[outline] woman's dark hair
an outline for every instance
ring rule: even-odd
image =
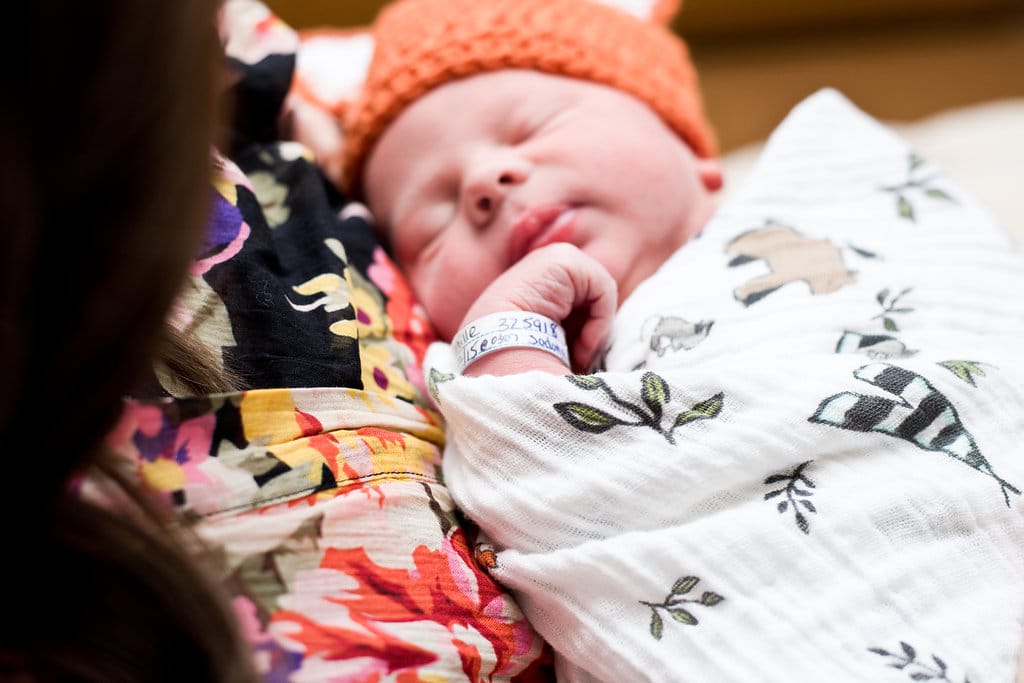
[[[163,329],[171,302],[180,288],[208,210],[211,171],[210,158],[221,72],[213,0],[51,0],[21,3],[1,44],[0,126],[4,164],[0,165],[0,447],[2,451],[0,509],[3,532],[4,615],[0,622],[0,676],[36,681],[242,681],[256,678],[224,594],[190,556],[173,524],[155,514],[117,514],[79,498],[70,483],[91,467],[105,473],[146,511],[144,500],[104,459],[104,438],[120,414],[123,398],[143,376],[166,338]]]

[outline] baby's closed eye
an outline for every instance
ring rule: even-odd
[[[400,262],[407,263],[422,259],[430,253],[440,248],[441,242],[440,238],[454,219],[455,213],[455,203],[451,200],[433,200],[424,204],[407,218],[397,222],[397,228],[391,231],[392,242],[396,256]]]
[[[550,106],[540,107],[527,102],[527,106],[522,106],[513,111],[508,118],[508,125],[503,142],[510,145],[518,145],[527,141],[543,129],[558,113],[558,109]]]

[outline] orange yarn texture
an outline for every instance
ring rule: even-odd
[[[358,190],[359,175],[367,154],[386,127],[409,105],[428,91],[454,79],[504,68],[525,68],[592,81],[614,87],[645,102],[703,158],[717,154],[715,138],[704,112],[697,77],[684,43],[663,24],[645,22],[614,8],[588,0],[399,0],[382,10],[372,28],[375,45],[374,57],[360,95],[346,113],[344,124],[346,141],[344,175],[346,188]]]

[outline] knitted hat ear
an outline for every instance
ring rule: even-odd
[[[338,116],[343,115],[348,106],[357,98],[365,80],[373,54],[374,42],[370,29],[366,28],[336,29],[332,28],[319,28],[299,32],[300,40],[292,86],[292,93],[306,101]]]
[[[300,45],[292,89],[293,94],[319,108],[340,116],[356,98],[365,79],[373,53],[373,39],[369,27],[349,28],[351,29],[317,28],[299,32]],[[602,4],[620,9],[642,20],[654,23],[670,24],[681,6],[679,0],[593,0]]]
[[[255,65],[270,54],[287,55],[295,53],[299,42],[296,32],[279,18],[264,4],[256,0],[228,0],[220,6],[218,17],[219,31],[226,56],[247,65]]]
[[[345,137],[343,118],[345,113],[358,97],[366,79],[374,48],[374,40],[368,28],[341,29],[333,28],[319,28],[300,32],[292,83],[285,104],[282,120],[287,135],[303,144],[312,151],[318,164],[331,181],[340,186],[342,179]]]
[[[595,1],[619,9],[640,19],[652,23],[670,24],[680,8],[681,0],[593,0]]]

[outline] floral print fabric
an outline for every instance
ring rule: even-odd
[[[228,584],[236,590],[235,605],[261,668],[269,681],[542,681],[551,679],[547,647],[534,633],[513,601],[487,576],[474,557],[472,532],[461,526],[449,494],[438,478],[443,430],[435,413],[380,393],[341,388],[252,391],[191,399],[132,400],[109,442],[120,453],[132,457],[145,484],[194,519],[196,532],[220,554]]]
[[[549,648],[534,632],[511,597],[490,578],[473,555],[475,530],[461,520],[439,475],[444,425],[425,399],[419,365],[433,334],[403,279],[378,242],[370,217],[363,206],[346,202],[324,178],[306,147],[274,139],[275,124],[294,65],[294,34],[260,4],[245,0],[228,0],[222,14],[224,37],[235,79],[230,93],[238,120],[225,153],[216,155],[211,220],[173,321],[218,352],[225,369],[242,379],[243,392],[193,397],[159,366],[147,388],[130,400],[108,444],[129,461],[143,487],[181,512],[218,557],[258,665],[268,681],[421,682],[553,680]]]

